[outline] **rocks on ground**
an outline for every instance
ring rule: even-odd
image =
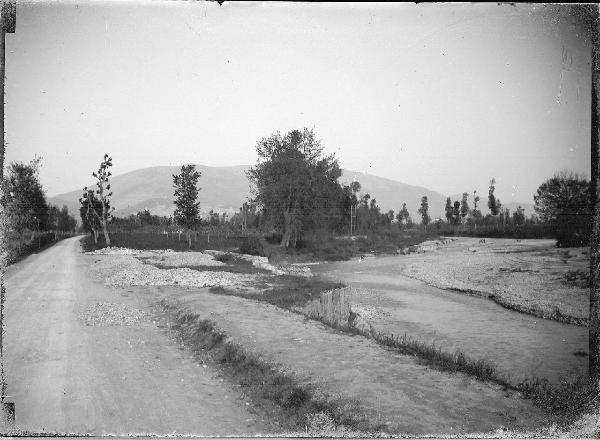
[[[142,311],[125,305],[108,302],[98,302],[81,312],[78,317],[86,326],[104,326],[133,325],[149,319],[148,315]]]

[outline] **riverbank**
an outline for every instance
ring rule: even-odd
[[[359,336],[351,336],[272,305],[233,296],[211,294],[206,288],[168,284],[178,280],[168,279],[170,271],[184,269],[156,269],[164,272],[165,280],[159,282],[155,275],[148,277],[121,277],[118,273],[144,271],[136,255],[89,255],[95,274],[116,288],[124,288],[131,294],[142,295],[153,301],[160,301],[166,306],[191,313],[198,322],[209,321],[226,339],[243,351],[244,355],[285,371],[287,377],[294,377],[298,388],[311,390],[310,396],[317,396],[317,402],[349,402],[350,406],[338,405],[333,415],[335,420],[360,431],[374,429],[396,434],[426,434],[488,432],[503,427],[530,430],[539,428],[547,422],[547,415],[531,402],[520,398],[520,394],[498,385],[479,381],[462,373],[449,373],[435,370],[420,364],[416,358],[398,353],[380,346],[375,341]],[[257,280],[238,279],[237,289],[256,285]],[[256,273],[267,283],[281,275]]]
[[[582,326],[588,325],[589,291],[586,275],[589,271],[589,256],[587,248],[555,248],[555,240],[529,240],[458,238],[422,253],[401,256],[403,262],[398,266],[401,274],[424,282],[435,287],[488,298],[509,309],[539,317]]]

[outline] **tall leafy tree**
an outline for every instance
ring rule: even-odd
[[[482,218],[482,214],[480,210],[478,208],[478,204],[480,200],[480,198],[475,189],[473,192],[473,209],[471,213],[472,220],[476,228],[478,222],[480,222]]]
[[[524,209],[523,207],[519,205],[516,210],[513,214],[513,221],[515,225],[520,226],[524,224],[525,224],[525,218]]]
[[[195,164],[182,165],[180,174],[172,176],[175,190],[174,193],[175,199],[174,203],[176,207],[174,214],[174,218],[177,224],[187,228],[191,228],[197,224],[199,218],[200,204],[198,200],[199,189],[197,185],[200,177],[201,173],[195,169]]]
[[[253,186],[254,201],[259,204],[272,224],[283,231],[280,246],[285,247],[294,247],[304,230],[326,226],[334,218],[339,217],[344,193],[337,180],[341,175],[341,170],[334,155],[324,155],[322,146],[316,137],[314,131],[305,128],[301,131],[295,130],[283,135],[278,133],[257,142],[258,163],[246,173]]]
[[[460,205],[461,205],[459,201],[455,201],[453,205],[452,214],[452,222],[455,226],[456,225],[460,224],[460,219],[461,221],[460,214]]]
[[[90,232],[96,244],[98,243],[98,238],[102,225],[100,220],[102,216],[103,208],[103,204],[96,196],[94,190],[84,187],[82,196],[79,200],[80,205],[79,209],[83,227],[85,231]]]
[[[6,211],[10,227],[18,233],[22,239],[23,233],[27,230],[32,231],[41,229],[45,229],[49,214],[49,207],[46,201],[44,192],[38,176],[41,158],[36,157],[28,164],[20,162],[14,162],[9,165],[5,178],[2,183],[3,191],[1,202]]]
[[[462,195],[460,210],[460,214],[463,224],[469,212],[468,195],[468,193],[467,192],[463,192]]]
[[[408,219],[410,218],[410,215],[407,209],[406,204],[407,203],[403,203],[401,210],[399,212],[396,217],[400,225],[403,225],[408,223]]]
[[[453,223],[453,211],[452,202],[450,197],[447,197],[445,207],[445,215],[446,219],[449,224]]]
[[[496,216],[500,211],[501,205],[499,200],[496,200],[496,198],[494,194],[496,181],[493,177],[490,182],[489,190],[488,195],[488,208],[489,208],[492,215]]]
[[[63,205],[62,209],[60,209],[56,206],[50,206],[49,213],[49,218],[47,228],[51,230],[62,232],[70,232],[76,229],[77,223],[76,219],[70,214],[66,205]]]
[[[429,224],[431,219],[428,212],[429,207],[428,203],[428,199],[427,196],[423,196],[421,200],[421,204],[419,210],[418,208],[418,213],[420,214],[422,219],[422,223],[425,227]]]
[[[588,245],[591,231],[591,209],[589,199],[589,181],[573,173],[562,172],[556,174],[551,178],[542,183],[534,196],[535,210],[542,221],[552,226],[557,238],[557,245],[561,247]]]

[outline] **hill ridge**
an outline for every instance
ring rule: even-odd
[[[155,215],[171,215],[174,209],[173,196],[172,175],[179,173],[181,166],[158,165],[139,169],[112,176],[111,185],[114,194],[112,200],[116,216],[126,216],[148,208]],[[409,211],[415,222],[418,216],[417,211],[422,196],[428,196],[431,218],[443,218],[446,196],[436,191],[420,186],[412,185],[395,180],[366,173],[344,169],[339,183],[347,184],[356,179],[361,185],[361,194],[369,193],[377,202],[383,213],[393,209],[396,213],[405,202]],[[236,212],[250,194],[250,184],[244,172],[249,169],[251,165],[211,166],[196,164],[196,168],[202,173],[199,183],[201,190],[199,195],[201,212],[204,216],[211,210],[231,213]],[[82,190],[74,190],[47,198],[49,203],[60,206],[67,205],[70,212],[77,213],[79,208],[78,200],[81,195]],[[527,215],[533,211],[533,205],[525,203],[515,203],[525,206]]]

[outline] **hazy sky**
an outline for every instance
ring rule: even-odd
[[[44,156],[41,178],[49,196],[88,185],[105,151],[114,157],[114,175],[154,165],[179,165],[190,162],[214,166],[252,164],[256,161],[254,146],[261,137],[306,126],[314,128],[328,152],[335,152],[343,167],[422,186],[450,195],[475,189],[485,194],[490,177],[497,178],[497,195],[503,202],[529,201],[539,184],[558,170],[568,169],[590,174],[590,51],[587,32],[559,6],[364,4],[224,4],[193,2],[18,2],[16,34],[7,34],[6,113],[7,161],[28,161],[36,154]]]

